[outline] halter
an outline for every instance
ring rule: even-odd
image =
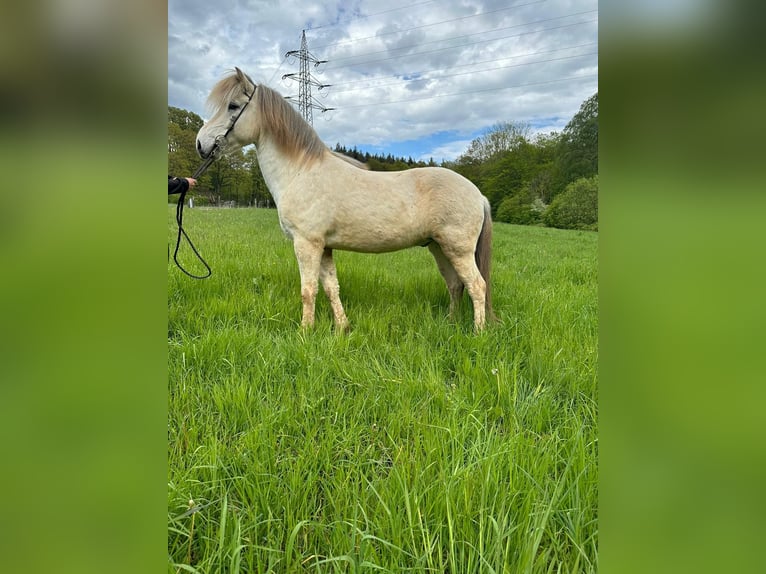
[[[251,102],[257,88],[257,86],[248,76],[247,79],[253,84],[254,88],[251,94],[248,95],[248,100],[240,109],[239,113],[231,119],[227,128],[224,134],[216,136],[214,143],[209,155],[198,168],[192,176],[195,180],[202,175],[215,159],[217,153],[221,148],[221,142],[226,139],[229,134],[233,129],[246,108]]]
[[[173,257],[176,264],[180,270],[190,277],[197,279],[204,279],[208,277],[212,274],[212,270],[196,249],[188,235],[183,228],[182,222],[183,216],[183,211],[187,189],[181,192],[178,200],[176,218],[178,229],[177,241]],[[251,102],[257,88],[257,86],[247,75],[246,77],[254,87],[252,93],[248,95],[248,100],[241,108],[238,114],[231,119],[227,128],[224,134],[216,136],[214,143],[209,155],[197,169],[192,176],[193,179],[197,179],[203,174],[216,158],[217,153],[222,147],[221,142],[224,141],[232,130],[246,108]],[[207,270],[207,274],[199,276],[193,274],[186,270],[180,263],[177,258],[182,236],[186,239],[195,255],[200,260]]]

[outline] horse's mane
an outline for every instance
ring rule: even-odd
[[[261,134],[267,133],[272,137],[275,144],[285,153],[294,159],[303,159],[309,161],[320,159],[328,149],[314,130],[286,100],[282,95],[272,89],[261,84],[257,88],[250,105],[254,105],[260,126]],[[212,90],[206,103],[214,115],[243,89],[237,74],[231,74],[217,83]]]

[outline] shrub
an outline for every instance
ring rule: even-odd
[[[543,221],[547,226],[568,229],[577,229],[598,230],[598,174],[589,178],[581,178],[569,184],[564,191],[553,200],[543,215]]]
[[[518,195],[508,196],[503,199],[498,208],[496,219],[502,222],[527,225],[536,223],[539,219],[539,215],[534,209],[532,204],[523,193]]]

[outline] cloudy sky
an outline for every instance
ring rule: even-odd
[[[168,104],[194,112],[206,119],[205,100],[213,85],[235,66],[286,96],[298,95],[298,83],[282,77],[298,71],[298,60],[285,54],[300,47],[303,29],[312,55],[325,63],[310,69],[315,81],[331,87],[311,90],[317,104],[334,110],[324,113],[314,109],[314,128],[330,147],[338,143],[365,151],[436,160],[453,159],[465,151],[471,140],[499,121],[526,121],[534,132],[560,131],[577,111],[581,103],[598,90],[598,1],[594,0],[344,0],[334,1],[286,0],[168,0]]]

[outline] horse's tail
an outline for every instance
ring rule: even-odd
[[[484,219],[479,237],[476,244],[475,257],[476,264],[486,284],[486,292],[485,305],[486,317],[491,320],[496,320],[497,318],[492,308],[491,297],[491,285],[490,281],[491,267],[492,235],[492,229],[491,208],[487,199],[483,197],[484,205]]]

